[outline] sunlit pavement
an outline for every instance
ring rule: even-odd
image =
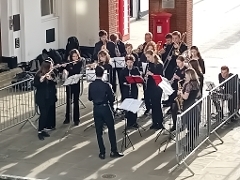
[[[125,156],[120,159],[110,159],[109,155],[109,146],[107,134],[104,135],[107,151],[107,157],[105,161],[98,158],[98,149],[94,127],[91,127],[84,132],[84,129],[92,123],[91,103],[87,101],[87,91],[85,90],[81,100],[86,103],[87,109],[81,109],[81,125],[71,130],[69,134],[60,141],[69,127],[61,125],[64,117],[65,107],[58,108],[57,113],[58,125],[56,131],[51,132],[51,137],[42,142],[37,139],[35,130],[28,124],[19,133],[19,126],[0,134],[0,173],[19,176],[55,180],[89,180],[109,178],[120,180],[160,180],[178,180],[182,179],[197,180],[237,180],[240,176],[240,131],[238,123],[226,126],[220,130],[220,134],[225,143],[220,145],[220,141],[216,140],[214,142],[218,149],[217,153],[207,144],[198,150],[193,157],[189,159],[190,167],[196,174],[192,177],[188,177],[191,175],[185,168],[181,167],[170,173],[170,170],[176,165],[175,154],[175,147],[173,143],[170,144],[166,152],[162,152],[164,145],[158,153],[159,144],[166,138],[163,134],[155,144],[154,139],[157,134],[153,131],[142,131],[143,137],[140,137],[138,132],[131,133],[130,137],[134,145],[135,151],[130,147],[124,152]],[[229,66],[232,72],[238,73],[239,67],[238,63],[240,44],[240,19],[236,16],[240,8],[240,2],[233,0],[226,1],[220,0],[204,0],[194,4],[194,45],[199,46],[207,67],[205,79],[216,81],[220,66],[224,64]],[[129,42],[133,43],[135,47],[143,42],[144,34],[148,28],[147,16],[141,20],[131,23],[131,39]],[[116,124],[118,142],[120,147],[124,123],[123,121]],[[140,118],[139,123],[148,129],[152,121],[147,118]]]

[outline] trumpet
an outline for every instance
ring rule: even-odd
[[[184,101],[181,95],[182,94],[178,95],[177,96],[174,100],[176,103],[178,108],[178,112],[181,113],[183,110],[183,103]],[[178,91],[182,90],[182,87],[181,82],[185,80],[179,80],[178,83]]]
[[[161,49],[162,43],[162,41],[158,41],[156,46],[157,54],[160,54],[160,52],[162,48]]]
[[[181,46],[184,41],[185,38],[187,33],[185,33],[187,32],[183,33],[181,37],[180,44],[173,43],[179,46],[178,47],[178,49],[177,47],[174,51],[175,56],[179,56],[181,54],[180,49]]]

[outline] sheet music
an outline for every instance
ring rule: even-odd
[[[209,91],[216,87],[215,83],[210,81],[206,81],[205,84],[207,85],[207,89],[205,90]]]
[[[78,74],[71,76],[67,78],[63,85],[64,86],[66,86],[76,84],[78,83],[82,76],[82,74]]]
[[[110,59],[110,63],[113,68],[125,68],[126,64],[125,63],[125,57],[115,57]]]
[[[148,63],[146,63],[142,62],[142,67],[144,74],[146,71],[146,70]]]
[[[121,103],[120,108],[121,109],[135,113],[136,113],[138,112],[141,105],[142,105],[142,101],[135,99],[131,98],[127,98]]]
[[[90,82],[95,81],[96,77],[95,70],[86,70],[86,78],[87,82]],[[108,75],[107,70],[104,70],[104,73],[102,79],[104,81],[108,81]]]
[[[167,79],[163,77],[162,76],[162,80],[161,84],[160,82],[158,86],[163,90],[164,94],[168,95],[169,97],[174,91],[171,85]]]

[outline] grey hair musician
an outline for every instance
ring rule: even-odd
[[[37,73],[34,79],[34,85],[36,88],[36,103],[38,106],[40,111],[40,115],[38,123],[38,138],[43,141],[45,137],[51,136],[47,133],[46,129],[55,129],[56,123],[56,106],[55,104],[57,100],[57,93],[55,75],[52,70],[53,66],[53,64],[50,58],[49,59],[42,62],[40,70]]]

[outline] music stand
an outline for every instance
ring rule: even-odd
[[[132,112],[133,113],[137,113],[139,110],[143,102],[139,100],[131,98],[126,98],[121,104],[119,108],[119,109]],[[121,148],[121,152],[123,152],[123,147],[125,147],[125,149],[130,145],[132,146],[133,150],[135,149],[133,144],[128,134],[127,129],[127,119],[125,116],[124,121],[125,121],[124,124],[124,128],[122,141]],[[129,142],[127,145],[127,138]]]
[[[129,93],[129,95],[132,99],[131,95],[132,97],[131,92],[131,84],[142,84],[144,81],[142,77],[138,75],[131,75],[133,76],[129,76],[125,77],[127,81],[128,84],[130,84]],[[146,129],[139,125],[137,129],[139,133],[139,134],[142,138],[142,135],[140,131],[139,127],[145,131],[146,131]]]
[[[206,91],[210,91],[216,87],[217,86],[213,83],[215,82],[207,81],[204,83],[208,86],[207,87]]]
[[[116,112],[121,109],[117,108],[119,107],[118,97],[117,90],[117,85],[119,85],[119,89],[120,89],[120,85],[118,84],[117,83],[117,69],[118,69],[122,68],[121,69],[125,68],[126,64],[125,63],[125,57],[113,57],[115,58],[111,58],[110,61],[110,65],[111,65],[114,70],[115,68],[115,75],[116,91],[116,103],[117,109],[116,107]],[[118,78],[119,80],[119,77]]]
[[[71,76],[67,78],[63,85],[63,86],[68,87],[69,87],[69,91],[68,93],[70,98],[68,99],[69,103],[69,119],[71,123],[72,121],[73,123],[73,108],[71,98],[72,100],[71,95],[72,95],[71,92],[71,85],[77,84],[80,80],[82,78],[82,74],[77,74],[72,76]],[[62,138],[63,139],[69,132],[71,128],[71,124],[70,122],[68,128],[67,130],[64,134],[60,140],[60,142]]]

